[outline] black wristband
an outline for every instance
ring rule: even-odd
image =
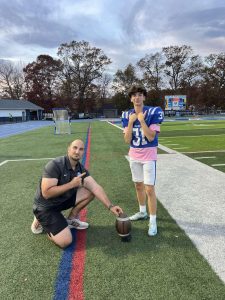
[[[108,207],[108,208],[110,211],[112,207],[114,207],[113,203],[112,205],[111,203]]]

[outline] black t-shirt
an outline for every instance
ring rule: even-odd
[[[73,171],[68,156],[62,156],[54,159],[48,162],[45,167],[35,195],[34,203],[36,207],[44,209],[55,208],[59,205],[63,203],[72,197],[76,197],[77,188],[73,188],[61,195],[53,198],[47,199],[44,198],[41,191],[41,184],[42,178],[58,178],[58,186],[68,183],[75,177],[85,172],[87,173],[81,178],[84,178],[90,176],[89,172],[84,167],[79,161]]]

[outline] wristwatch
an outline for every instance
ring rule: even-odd
[[[108,208],[110,211],[112,207],[114,207],[113,203],[112,205],[111,203],[108,207]]]

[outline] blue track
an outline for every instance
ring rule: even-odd
[[[54,131],[54,122],[52,121],[30,121],[26,122],[18,123],[6,124],[0,125],[0,138],[2,138],[6,137],[23,133],[28,131],[33,130],[46,126],[53,126],[53,133]]]

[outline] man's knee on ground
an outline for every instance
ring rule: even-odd
[[[58,246],[63,249],[67,247],[71,244],[73,239],[72,236],[70,229],[68,227],[66,228],[57,234],[56,235],[52,235],[50,232],[49,238]]]
[[[66,241],[66,239],[57,243],[56,242],[54,243],[60,247],[60,248],[64,249],[70,245],[71,245],[72,241],[72,237],[71,239],[67,239]]]

